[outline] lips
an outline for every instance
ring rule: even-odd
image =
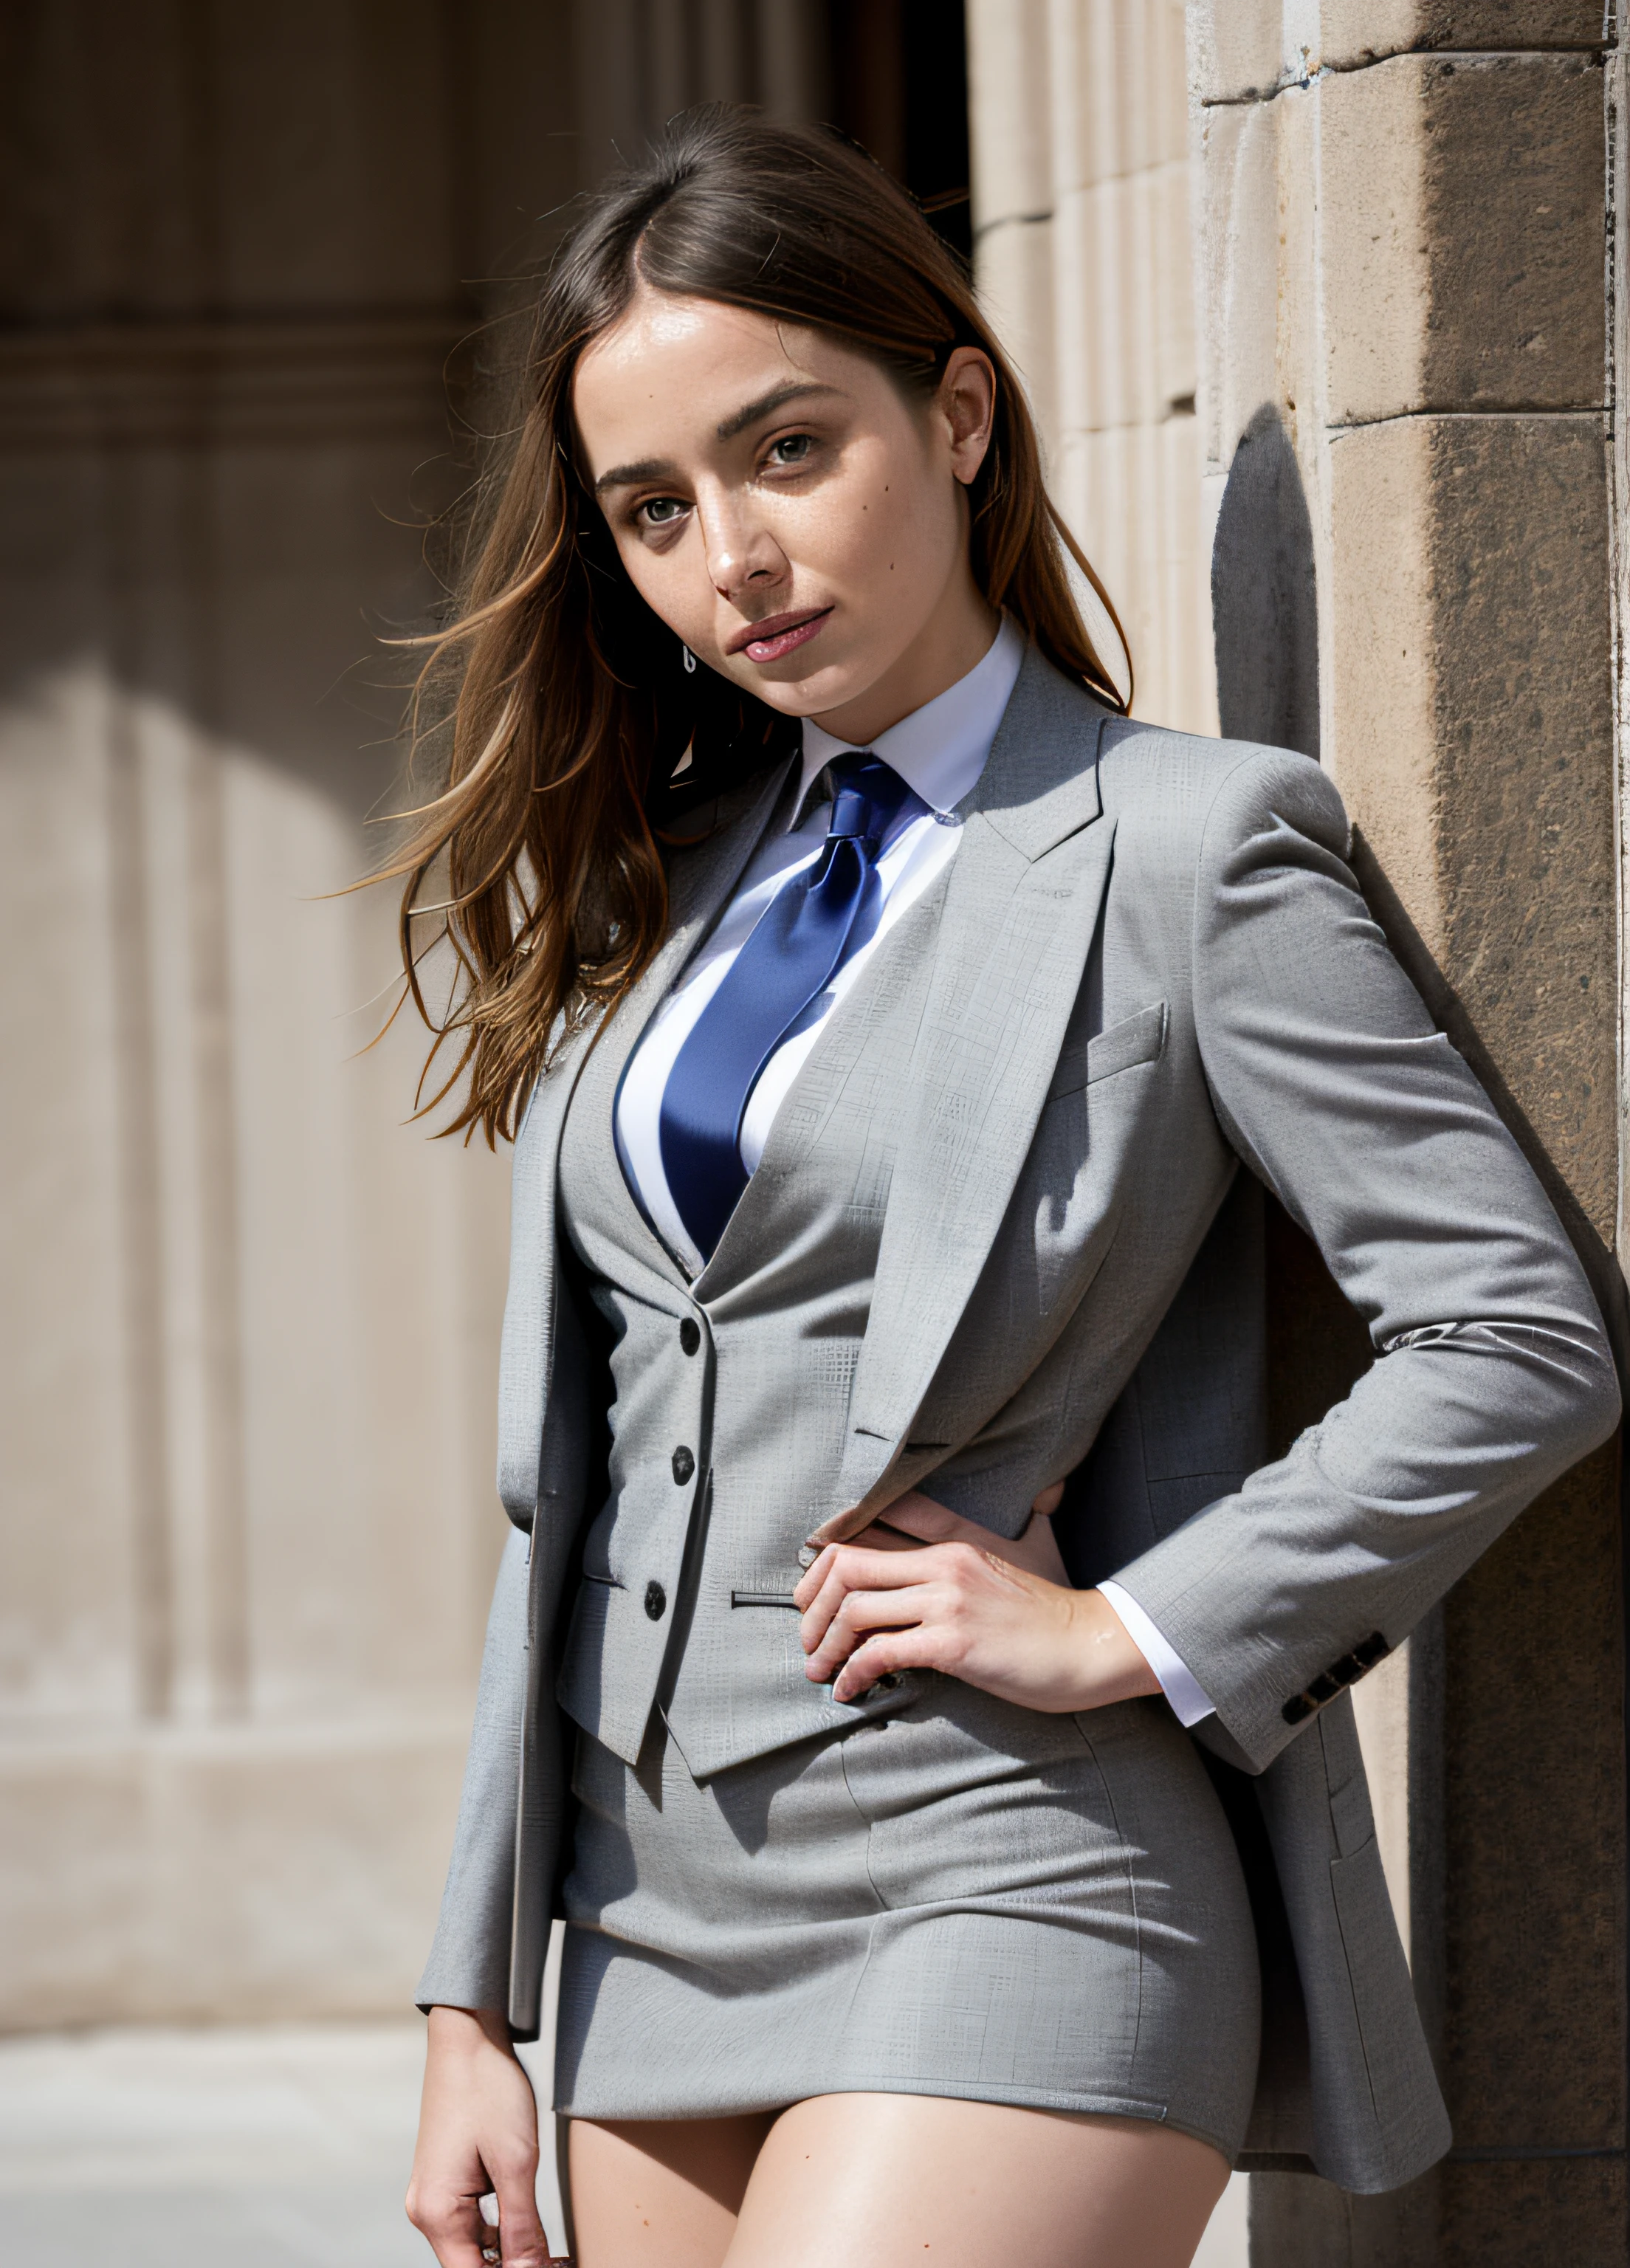
[[[757,665],[774,663],[813,638],[824,626],[833,609],[829,607],[817,610],[806,610],[770,617],[732,639],[729,649],[732,653],[740,652]]]

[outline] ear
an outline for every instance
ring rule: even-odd
[[[978,348],[964,346],[953,350],[940,382],[936,404],[950,435],[952,473],[963,485],[970,484],[978,474],[990,444],[995,402],[996,376],[989,357]]]

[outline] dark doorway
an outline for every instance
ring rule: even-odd
[[[971,258],[970,174],[966,41],[962,8],[939,0],[830,0],[833,122],[863,145],[923,202],[937,229],[966,261]]]

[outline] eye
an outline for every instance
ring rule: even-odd
[[[814,437],[805,432],[782,437],[770,446],[769,458],[772,464],[789,468],[806,462],[815,446]]]
[[[673,525],[688,508],[679,500],[670,497],[646,499],[636,509],[635,519],[642,526],[653,528],[664,527]]]

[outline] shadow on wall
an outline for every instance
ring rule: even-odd
[[[1226,737],[1294,748],[1317,760],[1320,750],[1317,593],[1311,519],[1290,438],[1274,405],[1266,403],[1256,411],[1237,446],[1218,519],[1212,560],[1213,615],[1221,728]],[[1325,1270],[1316,1247],[1270,1197],[1266,1216],[1270,1450],[1275,1456],[1346,1394],[1372,1359],[1367,1331]]]
[[[1276,407],[1265,403],[1253,416],[1240,439],[1228,477],[1215,538],[1212,567],[1214,629],[1221,729],[1223,736],[1289,747],[1317,759],[1320,751],[1317,601],[1311,526],[1293,447]]]

